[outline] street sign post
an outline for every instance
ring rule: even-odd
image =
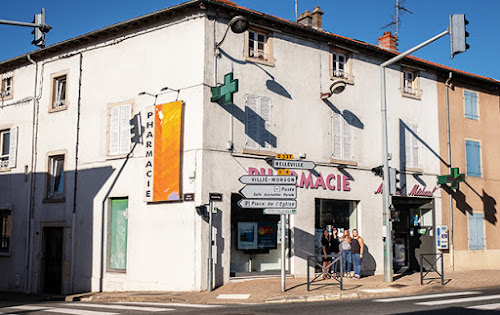
[[[238,206],[242,208],[257,209],[284,209],[296,209],[297,204],[296,200],[276,200],[256,199],[243,199],[238,202]]]
[[[293,176],[285,176],[265,175],[245,175],[241,177],[240,176],[239,181],[244,184],[254,184],[258,185],[271,184],[275,185],[278,184],[282,184],[295,185],[297,182],[297,177]]]
[[[238,192],[245,198],[262,199],[296,199],[296,185],[247,185]]]
[[[309,161],[287,160],[272,159],[272,167],[276,169],[301,169],[310,170],[314,169],[316,166],[315,162]]]
[[[279,215],[292,214],[296,214],[296,209],[264,209],[263,212],[263,214],[272,215]]]

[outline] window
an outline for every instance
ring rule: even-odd
[[[0,130],[0,169],[10,168],[14,168],[16,165],[17,138],[18,127],[11,127],[13,128]]]
[[[266,97],[261,97],[253,95],[246,95],[246,105],[245,109],[246,117],[245,129],[246,137],[246,148],[250,149],[265,150],[271,150],[271,148],[276,146],[275,142],[275,138],[270,131],[271,123],[271,118],[272,108],[271,99]]]
[[[402,72],[402,76],[401,91],[404,97],[405,96],[420,99],[422,94],[419,85],[419,76],[418,71],[413,70],[409,69],[403,69]]]
[[[1,76],[0,95],[1,99],[8,99],[12,98],[13,94],[13,71],[2,74]]]
[[[245,58],[250,61],[261,63],[268,65],[273,65],[272,52],[272,42],[269,33],[261,30],[251,29],[245,34],[246,37]]]
[[[469,228],[469,250],[483,250],[485,246],[484,245],[484,233],[483,218],[483,214],[477,213],[470,214],[469,212],[468,216]]]
[[[11,211],[6,209],[0,209],[0,253],[9,253],[10,248],[11,226]]]
[[[68,85],[68,70],[56,73],[51,75],[51,91],[49,112],[54,112],[67,109],[68,105],[67,89]]]
[[[330,77],[333,79],[337,78],[341,78],[347,80],[347,83],[353,84],[353,77],[350,72],[350,62],[349,53],[346,51],[336,50],[331,52],[330,56]]]
[[[404,155],[405,165],[407,169],[420,169],[420,142],[418,138],[419,130],[419,126],[412,124],[404,124],[404,139],[402,139],[401,143],[404,147]]]
[[[481,163],[480,148],[480,144],[478,141],[466,140],[466,160],[467,176],[481,177]]]
[[[478,113],[478,109],[477,100],[478,98],[477,93],[472,92],[464,90],[464,96],[465,116],[467,118],[476,120],[479,118]]]
[[[111,209],[110,213],[109,236],[109,240],[108,263],[109,269],[126,270],[127,254],[127,241],[128,219],[128,198],[113,198],[110,203]]]
[[[64,199],[64,163],[65,155],[55,155],[49,157],[49,173],[47,187],[47,200],[59,200]]]
[[[125,155],[130,152],[131,142],[131,132],[130,125],[132,105],[131,104],[117,105],[115,105],[109,108],[109,118],[108,155],[112,156],[121,155]]]
[[[354,160],[352,128],[351,124],[353,119],[352,115],[348,114],[344,115],[337,113],[332,113],[332,138],[333,142],[332,147],[332,159],[350,161]]]

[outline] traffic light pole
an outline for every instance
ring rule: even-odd
[[[382,136],[382,141],[383,177],[383,226],[384,248],[384,282],[393,282],[393,257],[392,224],[390,213],[389,174],[388,132],[387,123],[386,79],[385,74],[386,67],[390,66],[410,54],[427,45],[450,33],[448,29],[424,42],[385,62],[380,65],[381,77],[381,114]]]
[[[19,26],[28,27],[33,27],[34,29],[33,34],[35,34],[35,39],[32,43],[40,47],[45,47],[45,36],[44,34],[49,32],[53,27],[45,23],[45,9],[42,9],[42,11],[40,14],[36,14],[34,19],[34,23],[21,22],[17,21],[4,20],[0,20],[0,24]]]

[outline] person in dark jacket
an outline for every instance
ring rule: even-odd
[[[324,229],[323,232],[321,240],[321,255],[322,253],[323,279],[331,278],[330,277],[330,275],[327,269],[329,264],[331,260],[332,259],[328,257],[330,251],[331,241],[331,237],[327,229]]]
[[[338,231],[336,227],[332,227],[331,232],[330,251],[330,255],[332,255],[332,262],[340,256],[340,246]],[[338,277],[339,264],[342,262],[340,261],[333,265],[333,269],[332,272],[334,272]]]
[[[359,279],[361,277],[362,261],[364,249],[364,242],[362,238],[358,234],[357,228],[352,231],[351,248],[351,253],[353,261],[354,273],[354,277],[355,279]]]

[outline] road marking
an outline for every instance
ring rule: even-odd
[[[496,304],[491,304],[479,305],[475,306],[467,307],[467,309],[484,310],[500,310],[500,303],[494,303]]]
[[[250,294],[219,294],[217,297],[217,299],[248,299],[250,296]]]
[[[400,289],[390,288],[382,288],[378,289],[365,289],[359,290],[368,293],[383,293],[398,292],[399,290]]]
[[[173,311],[176,309],[168,308],[144,307],[138,306],[117,305],[101,304],[93,304],[82,302],[84,303],[69,303],[65,305],[68,305],[84,307],[90,307],[110,309],[127,310],[141,311],[148,312],[156,312],[169,311]]]
[[[104,312],[96,311],[82,310],[63,308],[50,307],[33,305],[22,305],[18,306],[8,307],[10,308],[18,310],[27,311],[38,311],[51,312],[67,314],[82,315],[118,315],[119,313]]]
[[[479,291],[465,291],[463,292],[458,292],[446,293],[438,294],[424,295],[414,296],[398,297],[392,298],[378,299],[372,301],[374,302],[393,302],[406,301],[423,299],[432,298],[438,298],[454,296],[466,295],[481,294],[481,292]]]
[[[500,299],[500,293],[499,295],[481,296],[477,297],[461,298],[457,299],[443,300],[424,302],[415,303],[415,304],[420,305],[432,306],[435,305],[442,305],[459,303],[463,303],[479,301],[498,299]]]
[[[211,308],[224,307],[224,305],[201,304],[178,303],[170,303],[150,302],[114,302],[114,304],[124,304],[137,305],[158,306],[169,307],[167,306],[178,307],[199,308]]]

